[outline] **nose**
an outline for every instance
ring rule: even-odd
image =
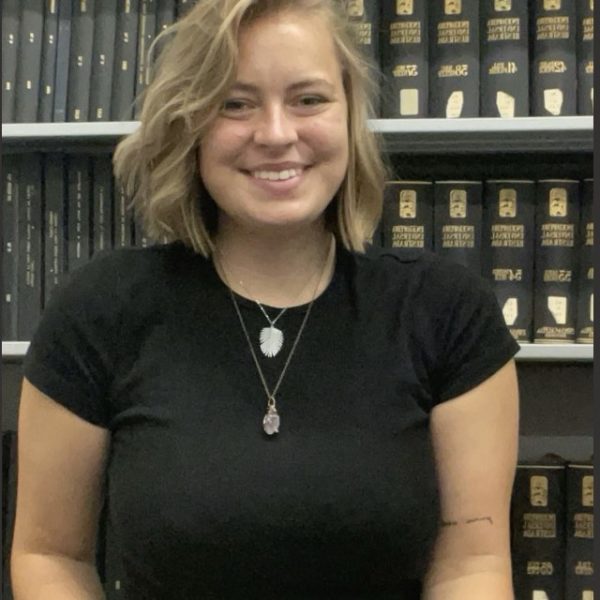
[[[286,111],[284,106],[278,104],[274,105],[265,106],[259,115],[254,134],[254,139],[255,143],[265,146],[287,146],[297,141],[298,137],[296,126],[293,118]]]

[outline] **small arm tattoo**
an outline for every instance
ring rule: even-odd
[[[478,522],[482,522],[486,521],[493,525],[493,519],[488,516],[486,517],[481,517],[468,519],[460,521],[455,520],[451,521],[441,520],[441,527],[446,527],[457,526],[461,524],[470,524]]]

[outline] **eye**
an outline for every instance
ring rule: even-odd
[[[327,100],[320,96],[310,95],[306,95],[299,98],[299,104],[308,107],[317,106],[323,103],[327,102]]]
[[[223,102],[221,109],[224,112],[240,112],[249,107],[249,103],[247,101],[239,99],[228,99]]]

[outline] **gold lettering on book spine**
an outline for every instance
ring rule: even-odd
[[[409,21],[407,22],[395,22],[390,24],[390,42],[392,45],[403,44],[420,44],[422,41],[421,21]]]
[[[541,17],[537,19],[536,28],[536,40],[568,39],[570,35],[570,24],[568,16],[557,16],[553,17]]]
[[[518,18],[495,18],[487,20],[487,41],[503,41],[510,40],[517,41],[521,39],[521,20]]]
[[[437,29],[437,41],[438,45],[448,44],[469,43],[470,41],[470,21],[445,21],[438,24]]]

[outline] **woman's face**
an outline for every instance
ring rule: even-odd
[[[219,208],[219,227],[229,224],[255,229],[307,226],[317,223],[341,184],[346,172],[348,161],[347,105],[340,64],[327,26],[320,17],[296,13],[268,17],[246,27],[241,33],[239,42],[240,56],[237,77],[218,116],[201,142],[199,150],[199,172],[206,188]]]

